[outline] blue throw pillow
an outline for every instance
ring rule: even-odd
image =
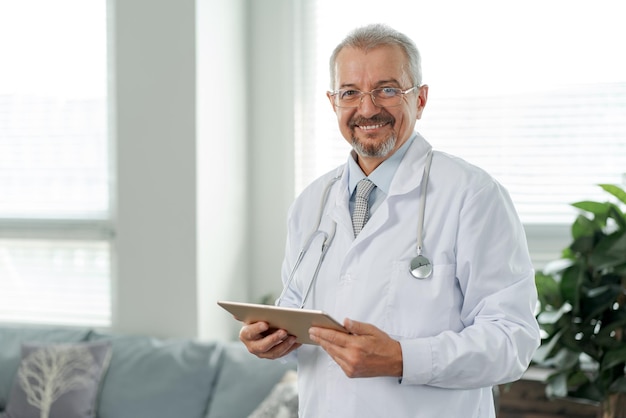
[[[22,344],[21,362],[15,377],[11,394],[7,405],[6,416],[10,418],[94,418],[96,414],[98,394],[101,380],[107,369],[111,355],[111,344],[107,342],[41,345],[37,344]]]

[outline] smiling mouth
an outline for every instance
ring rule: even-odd
[[[365,131],[374,130],[382,127],[388,124],[387,122],[385,123],[380,123],[373,125],[357,125],[358,128]]]

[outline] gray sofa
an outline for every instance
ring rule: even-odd
[[[0,325],[0,417],[6,408],[11,396],[21,358],[22,343],[46,344],[107,341],[111,341],[110,360],[100,383],[97,410],[97,418],[230,418],[247,417],[265,400],[288,370],[295,369],[295,365],[259,359],[249,353],[240,342],[200,342],[187,339],[166,340],[134,335],[109,335],[86,329],[14,327]]]

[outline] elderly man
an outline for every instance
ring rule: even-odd
[[[357,29],[335,48],[330,60],[331,90],[327,94],[338,121],[339,129],[353,149],[346,164],[314,181],[296,200],[290,210],[283,280],[287,287],[280,305],[324,310],[336,318],[343,318],[348,333],[317,327],[310,328],[310,337],[318,345],[300,345],[284,330],[269,332],[267,322],[244,324],[239,336],[250,352],[262,358],[297,358],[300,417],[354,417],[495,418],[491,386],[519,379],[539,344],[539,330],[534,315],[536,296],[533,271],[522,226],[507,191],[486,172],[462,160],[434,149],[415,129],[427,102],[429,86],[422,84],[419,52],[410,38],[384,25],[372,25]],[[295,270],[299,250],[307,245],[310,249]]]

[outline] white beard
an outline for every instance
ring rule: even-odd
[[[396,142],[396,135],[392,135],[383,142],[379,144],[370,146],[364,146],[362,142],[358,140],[354,135],[352,138],[352,144],[353,148],[358,155],[364,157],[385,157],[395,148]]]

